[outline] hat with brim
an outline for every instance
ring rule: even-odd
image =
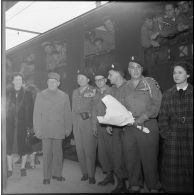
[[[50,72],[48,75],[48,79],[54,79],[58,81],[59,83],[60,81],[60,75],[59,74],[54,72]]]

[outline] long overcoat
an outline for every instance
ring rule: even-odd
[[[9,155],[13,153],[13,149],[14,137],[17,130],[17,146],[16,144],[18,155],[23,155],[29,153],[31,150],[31,148],[25,144],[26,130],[33,127],[33,99],[32,95],[30,91],[26,90],[22,87],[18,93],[18,95],[16,95],[16,90],[12,87],[7,90],[6,99],[6,136],[7,154],[10,154]]]
[[[159,121],[160,133],[163,138],[162,159],[162,183],[165,191],[170,192],[188,192],[193,191],[193,166],[194,168],[193,161],[193,131],[194,133],[193,126],[193,88],[189,83],[187,88],[181,97],[175,86],[168,90],[163,96],[159,117]]]

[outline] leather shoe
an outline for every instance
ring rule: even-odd
[[[88,176],[89,175],[85,174],[81,177],[81,181],[85,181],[88,180]]]
[[[57,181],[65,181],[65,178],[61,176],[62,177],[57,177]]]
[[[27,169],[22,168],[21,171],[21,175],[22,177],[27,175],[26,170]]]
[[[114,185],[115,181],[113,175],[112,174],[108,174],[105,178],[105,179],[99,182],[98,185],[104,186],[110,183]]]
[[[43,184],[50,184],[50,179],[44,179],[43,182]]]
[[[124,179],[120,179],[122,178],[118,179],[117,183],[118,181],[117,185],[114,190],[111,191],[111,193],[127,193],[128,191],[126,187]]]
[[[95,178],[89,177],[89,184],[95,184],[96,182]]]

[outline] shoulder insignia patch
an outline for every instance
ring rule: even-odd
[[[154,83],[159,90],[160,88],[160,87],[158,83],[154,78],[150,77],[147,78],[150,78],[151,81],[154,82]]]

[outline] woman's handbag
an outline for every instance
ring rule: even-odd
[[[26,136],[25,141],[27,145],[31,146],[35,144],[40,142],[41,140],[36,137],[35,134],[34,130],[29,128],[28,127]]]

